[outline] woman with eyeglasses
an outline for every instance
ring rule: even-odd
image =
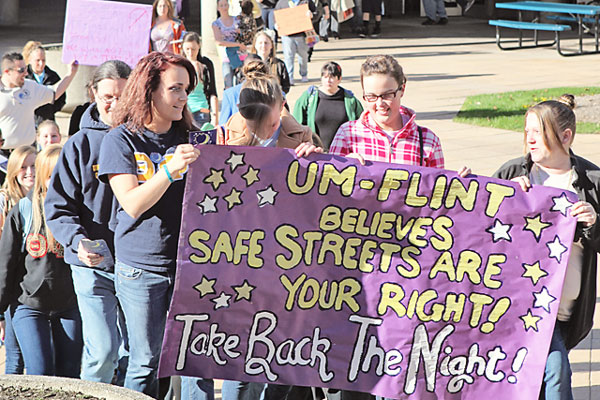
[[[401,67],[395,59],[387,54],[368,57],[361,67],[361,81],[366,109],[356,121],[347,122],[339,128],[330,146],[330,153],[346,156],[350,155],[373,161],[380,161],[438,168],[444,168],[444,160],[440,140],[430,129],[416,125],[416,112],[400,104],[406,85],[406,78]]]
[[[115,208],[114,197],[109,186],[97,179],[101,143],[114,122],[114,111],[131,70],[125,62],[115,60],[105,62],[96,68],[89,85],[96,101],[83,114],[80,131],[69,139],[65,145],[52,176],[45,202],[47,223],[57,241],[65,248],[64,258],[71,268],[72,276],[83,323],[84,353],[80,378],[85,380],[108,383],[112,381],[117,364],[122,337],[119,327],[120,311],[115,291],[114,266],[100,255],[89,251],[83,244],[89,240],[102,240],[114,255],[113,233],[108,227]]]

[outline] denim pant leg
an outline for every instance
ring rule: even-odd
[[[84,348],[82,364],[81,379],[98,382],[111,383],[119,358],[119,347],[122,341],[118,326],[118,319],[119,307],[114,284],[114,274],[86,267],[71,265],[74,286],[82,319],[84,338]]]
[[[436,12],[438,17],[441,18],[447,18],[447,14],[446,12],[444,0],[436,0]]]
[[[55,375],[60,377],[79,378],[81,370],[82,351],[83,347],[82,324],[79,308],[76,306],[72,308],[58,313],[52,313],[51,318],[52,340],[54,349],[55,365]]]
[[[282,36],[282,44],[284,56],[284,62],[290,78],[290,80],[294,80],[294,60],[297,49],[296,48],[296,43],[293,37],[287,36]]]
[[[560,329],[560,322],[557,321],[554,330],[552,338],[548,357],[546,363],[544,377],[544,383],[542,389],[544,396],[539,397],[548,400],[573,400],[571,385],[571,370],[568,356],[568,352],[564,343]]]
[[[339,33],[339,25],[337,13],[338,12],[331,12],[330,21],[330,28],[331,32],[334,32]]]
[[[296,47],[299,58],[299,69],[301,77],[306,77],[308,74],[308,51],[309,47],[305,40],[304,36],[300,37],[294,38],[296,42]]]
[[[437,21],[436,11],[437,7],[437,1],[439,0],[422,0],[423,7],[426,15],[427,17],[428,18],[432,20]]]
[[[324,14],[319,21],[319,30],[318,34],[323,37],[327,37],[328,36],[328,32],[330,25],[330,20],[325,18]]]
[[[138,391],[154,397],[158,396],[158,386],[157,371],[167,313],[172,292],[174,272],[162,274],[147,271],[124,264],[117,260],[115,267],[115,284],[117,296],[121,305],[125,318],[130,349],[128,367],[124,387]]]
[[[28,375],[44,375],[53,376],[55,373],[50,324],[48,314],[24,305],[18,304],[13,315],[13,326],[23,354],[26,369]]]
[[[206,379],[193,377],[181,376],[181,400],[214,400],[214,383],[212,379]]]
[[[223,61],[222,64],[222,74],[223,76],[225,89],[227,89],[233,86],[233,75],[234,77],[233,69],[228,61]]]
[[[14,307],[10,305],[4,314],[5,318],[5,336],[4,340],[5,354],[5,374],[23,374],[24,370],[24,360],[14,330],[12,322],[12,318],[14,311]]]

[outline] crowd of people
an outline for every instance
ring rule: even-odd
[[[408,81],[398,61],[389,55],[369,56],[360,67],[361,99],[342,87],[342,66],[331,60],[321,67],[321,84],[309,87],[292,106],[284,97],[294,79],[288,64],[275,56],[276,36],[269,30],[270,12],[280,4],[274,1],[262,9],[267,28],[254,34],[251,41],[238,35],[238,20],[228,15],[228,0],[218,0],[220,15],[213,25],[216,40],[226,51],[221,63],[227,87],[219,104],[213,62],[201,54],[201,38],[195,32],[186,32],[170,1],[158,0],[154,2],[150,52],[132,69],[122,61],[109,60],[96,68],[88,85],[91,100],[77,116],[77,131],[62,146],[60,129],[51,117],[61,106],[61,97],[77,72],[77,62],[71,63],[68,75],[61,80],[45,64],[44,48],[37,42],[29,42],[22,53],[6,53],[1,59],[0,104],[1,153],[9,159],[0,195],[0,308],[4,316],[0,331],[6,347],[6,373],[62,376],[122,385],[160,399],[168,397],[169,379],[158,380],[157,371],[167,314],[175,280],[178,239],[182,210],[184,185],[189,165],[203,155],[188,142],[188,131],[217,126],[217,144],[294,149],[298,158],[321,152],[358,159],[444,169],[442,143],[435,133],[416,122],[416,113],[401,103]],[[518,182],[525,192],[533,185],[552,186],[575,192],[580,200],[570,210],[578,223],[547,363],[541,398],[571,399],[570,368],[567,353],[591,331],[596,297],[596,258],[600,248],[600,168],[574,154],[570,148],[576,133],[573,96],[565,96],[532,106],[525,114],[524,138],[525,155],[503,165],[494,176]],[[374,399],[375,395],[342,390],[224,381],[222,399]],[[182,398],[214,399],[212,379],[182,377]],[[287,43],[300,43],[292,37],[282,37],[284,55]],[[472,172],[465,166],[457,172],[464,177]],[[237,69],[239,82],[232,85]],[[240,60],[242,50],[250,52]]]

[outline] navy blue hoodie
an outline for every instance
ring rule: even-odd
[[[98,162],[102,140],[111,128],[101,121],[95,102],[85,111],[80,124],[80,131],[70,138],[64,146],[57,164],[53,172],[44,206],[48,226],[57,241],[65,247],[65,261],[71,265],[86,266],[76,257],[80,240],[85,238],[93,240],[104,239],[114,255],[113,232],[108,228],[117,205],[109,185],[98,180]]]

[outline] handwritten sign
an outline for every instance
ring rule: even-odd
[[[148,54],[149,44],[149,36],[151,24],[152,6],[132,3],[92,0],[68,0],[63,39],[63,45],[62,62],[67,64],[76,59],[80,64],[96,66],[106,61],[114,59],[121,60],[134,67],[142,56]]]
[[[279,35],[285,36],[307,31],[312,30],[313,26],[311,20],[311,13],[308,7],[308,4],[301,4],[294,7],[275,10],[274,15]]]
[[[381,163],[361,166],[352,160],[324,154],[298,159],[288,150],[203,145],[202,155],[188,171],[174,296],[169,314],[159,375],[183,375],[349,389],[393,398],[422,399],[537,398],[558,308],[564,276],[576,225],[568,210],[576,196],[554,189],[535,186],[526,194],[511,182],[481,177],[461,178],[451,171]]]

